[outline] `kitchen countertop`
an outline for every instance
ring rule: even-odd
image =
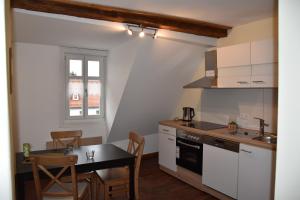
[[[206,135],[224,139],[237,142],[251,145],[268,149],[276,150],[276,144],[270,144],[265,142],[254,140],[250,138],[244,137],[240,135],[235,135],[231,133],[229,129],[225,128],[212,130],[206,131],[184,126],[182,126],[183,121],[179,120],[163,120],[165,121],[160,121],[159,124],[168,126],[184,130],[195,134]],[[240,129],[243,130],[247,131],[247,129]]]

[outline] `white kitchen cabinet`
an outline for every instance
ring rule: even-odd
[[[238,200],[269,200],[273,199],[274,187],[274,179],[275,157],[275,152],[271,150],[252,146],[243,144],[240,144],[239,162],[238,185]]]
[[[250,58],[250,42],[246,42],[248,43],[245,43],[234,45],[223,47],[217,48],[217,64],[218,68],[226,67],[243,66],[251,65]]]
[[[217,50],[218,70],[218,88],[259,88],[278,87],[278,75],[277,52],[277,48],[275,47],[273,39],[265,39],[267,40],[254,41],[247,43],[218,48]]]
[[[246,87],[250,87],[251,85],[251,66],[245,66],[241,67],[239,66],[237,67],[233,67],[219,68],[218,73],[218,87],[223,88],[237,88],[242,87],[240,88]]]
[[[203,164],[202,183],[207,186],[208,186],[233,198],[237,199],[237,191],[238,169],[238,153],[206,144],[203,144]]]
[[[169,169],[173,171],[177,171],[176,158],[176,129],[171,127],[160,125],[159,126],[159,163],[160,165]]]
[[[278,72],[278,67],[277,63],[268,63],[264,64],[260,64],[252,65],[251,82],[251,87],[277,87],[278,85],[278,75],[277,70]]]
[[[273,38],[269,39],[256,41],[252,41],[251,44],[251,64],[261,64],[278,62],[278,57],[277,48],[278,50],[276,43],[275,43]]]

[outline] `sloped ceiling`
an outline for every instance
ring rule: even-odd
[[[136,49],[136,56],[127,81],[117,112],[112,125],[108,139],[108,142],[126,139],[130,130],[135,130],[144,135],[157,133],[158,121],[170,118],[180,98],[182,91],[182,86],[189,81],[195,72],[203,63],[204,52],[205,48],[195,45],[187,44],[165,40],[154,40],[150,38],[145,38],[139,41],[139,45]]]
[[[276,11],[277,4],[277,0],[108,0],[76,0],[79,1],[93,3],[111,6],[127,8],[128,9],[140,10],[184,17],[206,21],[225,25],[234,26],[269,17],[273,16]]]

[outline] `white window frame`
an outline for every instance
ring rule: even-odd
[[[65,116],[65,120],[72,121],[85,121],[98,119],[105,118],[105,79],[106,63],[108,52],[104,50],[95,50],[76,48],[64,48],[63,50],[64,56],[63,54],[64,59],[65,75],[65,110],[64,114]],[[79,79],[83,80],[84,85],[83,106],[83,116],[70,116],[68,86],[69,80],[70,78],[75,79]],[[93,115],[89,116],[88,111],[87,92],[88,80],[100,80],[101,84],[101,88],[100,111],[100,115]],[[71,77],[69,75],[69,59],[77,59],[82,60],[83,65],[82,66],[82,77],[75,77],[77,76]],[[92,61],[94,60],[99,61],[100,67],[100,73],[99,77],[88,77],[88,69],[87,65],[88,61]]]

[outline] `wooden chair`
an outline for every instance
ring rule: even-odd
[[[60,148],[65,148],[69,145],[71,145],[75,148],[78,148],[80,145],[80,140],[82,135],[82,131],[80,130],[73,130],[71,131],[55,131],[51,132],[51,137],[53,141],[53,145],[51,146],[55,148],[55,149]],[[77,174],[77,180],[80,181],[85,181],[89,183],[92,191],[92,196],[96,195],[96,176],[94,172],[85,172],[87,173],[83,173]],[[71,177],[67,176],[62,178],[63,183],[64,182],[71,182]]]
[[[104,189],[104,196],[105,200],[110,199],[110,197],[114,197],[120,195],[128,195],[129,189],[129,169],[126,167],[119,168],[115,168],[100,170],[96,171],[98,175],[99,179],[100,187]],[[129,132],[129,142],[127,151],[132,154],[136,156],[135,163],[135,167],[134,176],[135,184],[134,188],[135,194],[136,199],[139,199],[139,190],[138,188],[139,184],[138,182],[139,178],[139,174],[141,159],[143,152],[145,142],[143,137],[134,132]]]
[[[53,147],[57,149],[58,148],[65,148],[68,146],[66,145],[71,145],[76,148],[80,147],[79,146],[79,142],[82,135],[82,131],[80,130],[75,130],[73,131],[57,131],[51,132],[51,136],[53,141]],[[71,141],[67,139],[72,139]]]
[[[67,200],[72,199],[77,200],[90,199],[90,189],[89,184],[85,182],[81,182],[77,183],[77,179],[76,174],[75,165],[77,162],[77,156],[73,155],[33,155],[29,157],[32,165],[34,180],[36,190],[37,200],[56,200],[54,199]],[[47,185],[42,189],[40,179],[40,175],[39,170],[45,173],[50,179]],[[64,174],[70,168],[71,176],[71,183],[66,183],[60,180]],[[49,166],[51,168],[55,167],[63,168],[55,175],[48,170]]]

